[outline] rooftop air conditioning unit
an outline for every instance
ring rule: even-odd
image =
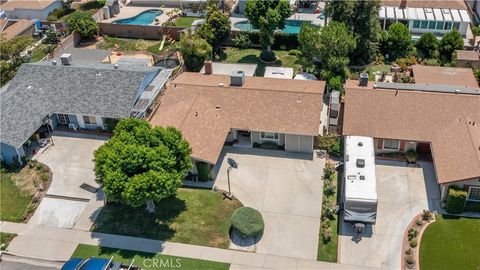
[[[364,168],[365,166],[365,159],[357,159],[356,162],[356,166],[359,168]]]
[[[369,77],[367,73],[364,72],[360,74],[359,79],[359,86],[367,86],[368,84],[368,79]]]
[[[230,85],[233,86],[243,86],[245,81],[245,75],[243,71],[233,71],[231,74],[230,78],[231,80]]]

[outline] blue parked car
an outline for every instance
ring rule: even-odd
[[[97,258],[91,257],[86,259],[77,258],[73,258],[68,261],[62,266],[61,270],[140,270],[139,267],[133,265],[133,260],[130,265],[125,265],[119,262],[114,262],[112,257],[111,259]]]

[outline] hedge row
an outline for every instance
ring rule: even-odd
[[[465,209],[466,202],[467,196],[467,192],[454,186],[450,186],[448,190],[448,193],[446,201],[446,211],[450,213],[457,214],[458,214],[462,213]]]
[[[275,41],[273,45],[272,44],[272,49],[279,50],[286,50],[297,49],[299,46],[298,35],[294,34],[290,34],[281,32],[274,32]],[[257,31],[249,32],[235,31],[231,31],[229,40],[226,43],[230,45],[231,41],[239,35],[248,35],[252,46],[250,47],[258,47],[260,43],[260,33]]]

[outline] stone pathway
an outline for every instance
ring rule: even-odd
[[[230,269],[334,269],[346,269],[350,270],[363,269],[375,269],[359,266],[321,262],[317,261],[237,251],[161,241],[141,238],[90,232],[80,230],[46,227],[28,224],[1,222],[0,227],[2,232],[15,233],[19,235],[13,239],[8,248],[7,253],[28,258],[56,261],[64,261],[68,260],[78,244],[84,244],[154,253],[221,262],[232,264]]]

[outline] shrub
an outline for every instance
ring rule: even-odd
[[[423,59],[423,64],[427,66],[439,66],[439,61],[436,59],[425,59],[424,61]]]
[[[276,60],[276,56],[274,52],[272,51],[262,50],[262,52],[260,54],[260,59],[267,62],[272,62]]]
[[[333,156],[340,157],[342,156],[343,152],[342,142],[341,137],[334,133],[329,133],[329,134],[322,136],[319,137],[319,145],[320,149],[323,149],[327,151],[327,153]]]
[[[94,20],[89,12],[77,11],[71,14],[67,20],[67,25],[70,32],[75,32],[79,33],[82,38],[90,38],[94,36],[97,32],[98,26],[95,20]]]
[[[412,228],[410,228],[408,232],[408,237],[409,241],[410,241],[415,238],[417,237],[418,231],[416,229]]]
[[[412,149],[411,149],[406,152],[405,153],[405,157],[407,161],[407,162],[411,163],[415,163],[417,161],[418,155],[416,151]]]
[[[422,219],[426,221],[429,221],[433,219],[433,213],[431,211],[427,210],[423,210],[422,215]]]
[[[405,58],[400,58],[395,61],[402,70],[405,71],[409,68],[407,67],[417,64],[417,61],[415,57],[407,57]]]
[[[114,131],[116,126],[120,120],[121,119],[113,118],[105,118],[104,120],[105,128],[107,131],[112,132]]]
[[[30,159],[32,160],[29,160],[27,164],[28,164],[28,166],[30,169],[37,168],[38,164],[38,161],[36,160]]]
[[[328,91],[340,91],[342,94],[343,90],[343,81],[341,77],[339,76],[333,76],[328,79]]]
[[[75,10],[71,9],[68,9],[64,7],[60,8],[55,9],[49,13],[47,17],[47,21],[56,21],[63,17],[64,16],[69,14],[73,12]]]
[[[322,231],[322,240],[324,244],[326,244],[330,243],[333,237],[333,232],[331,228],[327,228],[323,230]]]
[[[254,208],[248,207],[243,207],[236,209],[232,215],[231,220],[232,227],[236,230],[242,234],[247,237],[254,237],[258,236],[262,234],[264,230],[264,221],[260,212]]]
[[[410,247],[415,248],[418,244],[417,240],[415,239],[411,239],[410,242]]]
[[[242,34],[244,33],[240,34],[232,40],[234,45],[240,48],[244,49],[249,47],[251,43],[250,39],[248,34]]]
[[[405,254],[410,255],[414,253],[414,250],[413,249],[409,247],[405,252]]]
[[[263,149],[275,150],[279,149],[279,147],[275,142],[269,141],[265,141],[261,143],[259,147]]]
[[[406,256],[406,262],[409,264],[415,264],[415,260],[413,255],[408,255],[410,256]]]
[[[463,212],[465,208],[467,195],[467,192],[457,188],[459,187],[451,186],[448,191],[448,193],[446,203],[446,211],[450,213],[459,214]]]
[[[416,225],[421,226],[425,223],[424,222],[422,219],[417,219],[416,221]]]
[[[292,50],[289,50],[288,54],[290,55],[299,56],[302,54],[300,50],[294,49],[290,49]]]

